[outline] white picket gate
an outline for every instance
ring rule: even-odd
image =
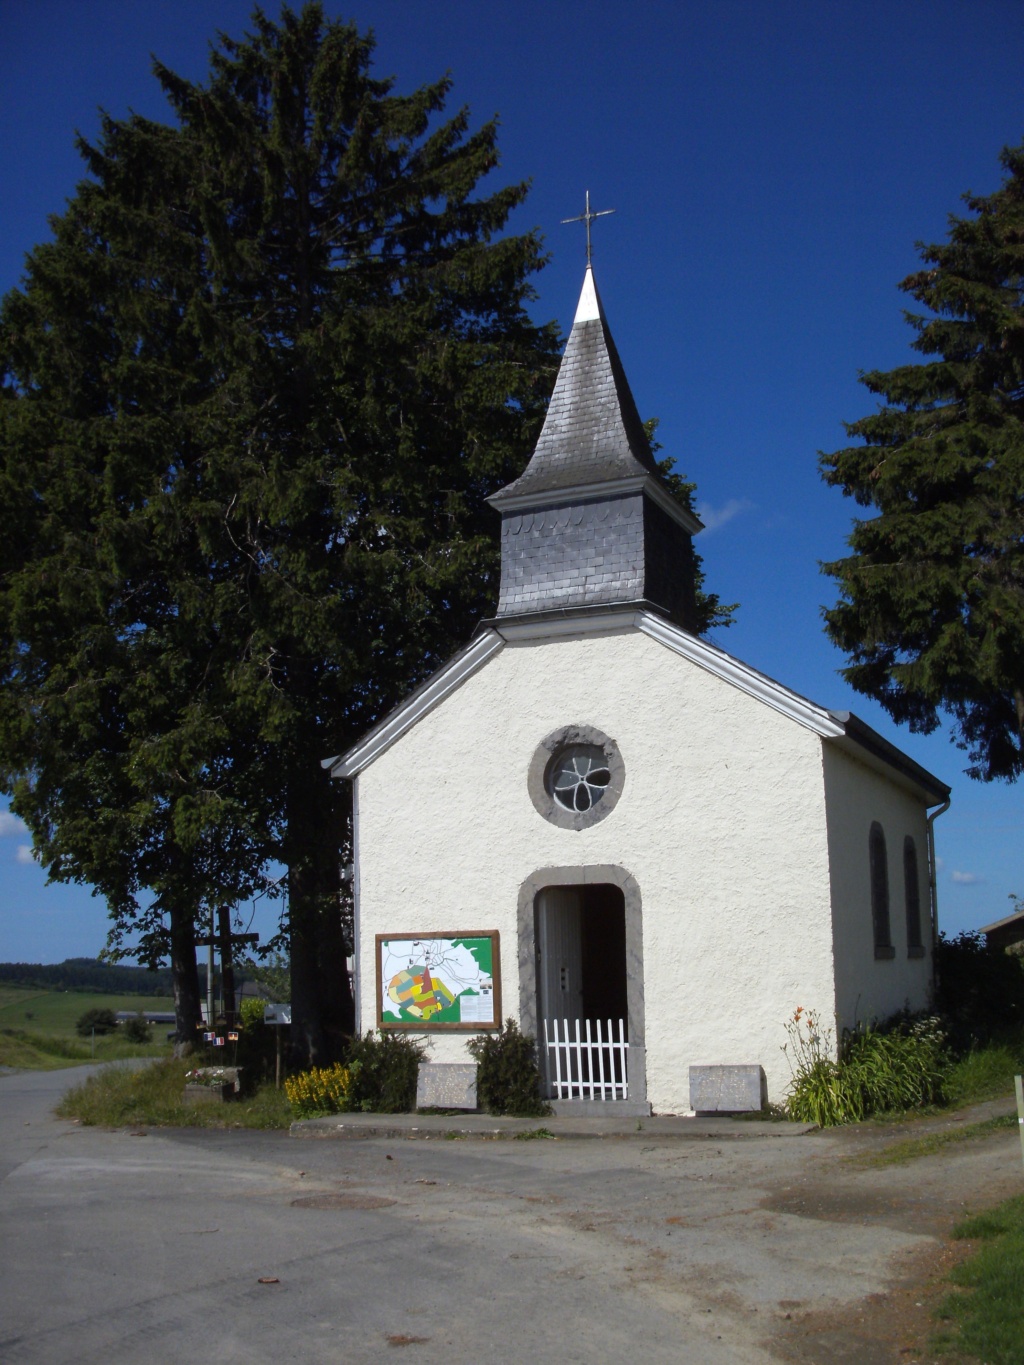
[[[584,1031],[581,1037],[581,1020],[575,1019],[575,1038],[570,1029],[568,1020],[544,1019],[546,1070],[550,1099],[624,1100],[628,1098],[627,1059],[628,1046],[623,1020],[618,1020],[617,1039],[611,1019],[607,1021],[605,1035],[601,1020],[593,1021],[594,1036],[590,1020],[583,1021]]]

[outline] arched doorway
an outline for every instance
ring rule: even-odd
[[[621,889],[609,883],[591,885],[546,887],[536,897],[538,1017],[603,1022],[621,1020],[628,1029],[624,896]]]
[[[646,1113],[642,946],[639,887],[624,869],[612,866],[546,869],[524,882],[520,899],[520,960],[521,1016],[524,1031],[534,1034],[549,1100],[559,1103],[620,1102],[638,1106],[637,1113]]]

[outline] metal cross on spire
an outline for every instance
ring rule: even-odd
[[[589,190],[586,190],[586,202],[585,214],[560,221],[565,224],[583,221],[586,226],[587,260],[588,268],[591,264],[592,258],[591,224],[596,218],[614,213],[615,209],[591,212]]]

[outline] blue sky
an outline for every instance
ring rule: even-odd
[[[937,823],[941,924],[952,933],[1009,913],[1008,893],[1023,893],[1020,788],[972,784],[962,773],[966,758],[941,734],[919,738],[893,726],[877,706],[851,692],[836,673],[844,661],[822,634],[820,611],[835,595],[817,564],[842,555],[854,506],[819,480],[815,454],[844,444],[843,424],[873,409],[857,373],[913,360],[898,282],[916,266],[915,241],[941,240],[964,191],[990,192],[1000,183],[999,150],[1024,139],[1024,28],[1017,0],[822,3],[571,0],[350,0],[342,7],[328,0],[328,12],[374,29],[378,40],[376,71],[407,91],[450,70],[455,83],[449,109],[468,104],[475,122],[501,115],[502,180],[532,179],[533,189],[512,228],[541,227],[552,258],[537,280],[536,317],[570,325],[584,264],[582,230],[559,221],[581,211],[587,187],[596,207],[618,210],[595,226],[595,272],[613,332],[643,416],[659,416],[664,449],[697,484],[707,530],[699,539],[711,589],[742,604],[737,623],[718,640],[729,651],[826,706],[853,710],[953,786],[953,806]],[[17,284],[25,258],[82,175],[72,135],[95,135],[98,111],[167,116],[150,68],[150,53],[189,78],[203,79],[214,30],[241,35],[253,7],[233,0],[0,0],[0,185],[0,292]],[[105,907],[84,888],[50,887],[28,855],[24,830],[0,815],[0,959],[44,961],[98,953],[105,936]],[[275,916],[262,902],[253,927],[271,933]]]

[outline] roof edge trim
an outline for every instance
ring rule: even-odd
[[[505,641],[496,631],[488,630],[475,638],[470,644],[389,713],[387,717],[346,753],[322,762],[322,766],[329,769],[333,779],[354,777],[483,666],[491,656],[504,647]]]
[[[652,474],[644,473],[620,479],[510,495],[501,490],[487,497],[486,501],[503,514],[560,506],[564,504],[603,500],[642,491],[668,515],[693,536],[704,529],[704,523],[695,515],[682,506]]]
[[[983,934],[987,934],[994,931],[1014,925],[1020,925],[1024,926],[1024,910],[1019,910],[988,925],[981,927],[977,932]]]
[[[848,743],[840,747],[848,749],[856,756],[858,750],[871,756],[877,761],[898,772],[909,782],[935,798],[930,804],[938,804],[950,798],[951,788],[923,767],[853,713],[846,711],[832,711],[831,716],[843,726],[843,736]]]
[[[772,709],[824,738],[837,738],[846,732],[828,711],[699,638],[664,620],[644,613],[638,613],[637,626],[643,633],[717,677],[767,705]]]

